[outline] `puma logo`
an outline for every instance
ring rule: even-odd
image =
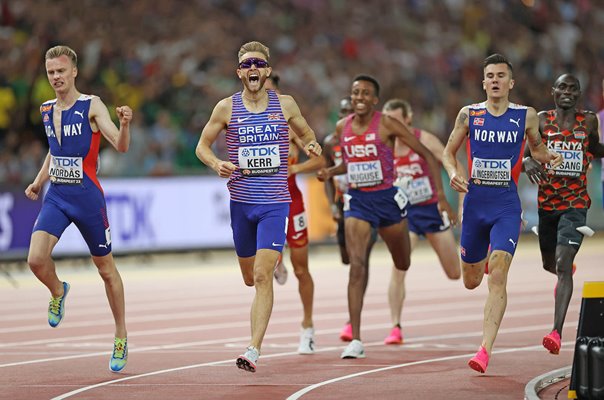
[[[514,242],[510,237],[509,242],[511,242],[514,248],[516,248],[516,242]]]
[[[79,111],[74,111],[74,114],[79,115],[83,120],[84,116],[83,118],[83,112]]]
[[[518,129],[519,127],[520,118],[517,119],[519,120],[515,120],[511,118],[510,117],[509,121],[517,125]]]

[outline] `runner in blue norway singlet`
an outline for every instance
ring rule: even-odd
[[[517,190],[517,184],[522,164],[522,157],[525,140],[525,127],[527,107],[510,103],[506,112],[499,116],[490,115],[485,102],[469,106],[469,131],[467,141],[469,183],[468,192],[464,200],[460,246],[462,260],[467,263],[477,263],[487,256],[489,242],[492,250],[502,250],[514,255],[519,236],[519,228],[521,221],[521,205]]]
[[[98,156],[101,131],[92,132],[88,115],[93,96],[82,94],[70,109],[62,111],[61,121],[60,144],[54,128],[53,113],[56,99],[45,102],[40,108],[46,135],[48,139],[51,158],[49,167],[50,185],[45,197],[41,211],[34,225],[33,231],[45,231],[59,238],[67,227],[73,222],[81,233],[93,256],[103,256],[111,253],[111,242],[110,231],[103,191],[97,177]]]

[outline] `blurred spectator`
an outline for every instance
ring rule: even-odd
[[[347,90],[350,79],[359,72],[375,75],[384,88],[382,98],[399,97],[411,99],[419,124],[446,140],[459,107],[483,96],[477,83],[482,80],[481,60],[490,53],[502,52],[514,63],[517,85],[510,100],[533,106],[538,110],[550,109],[550,84],[562,71],[577,74],[585,91],[583,108],[599,110],[600,92],[589,88],[599,86],[604,72],[604,43],[599,36],[604,29],[604,9],[598,0],[536,0],[532,1],[428,0],[375,1],[265,0],[212,0],[157,2],[151,8],[147,0],[118,1],[114,0],[0,0],[0,183],[27,180],[22,158],[33,164],[33,156],[21,146],[37,148],[36,140],[46,146],[38,109],[41,102],[53,96],[41,60],[47,48],[60,42],[69,45],[79,53],[80,86],[84,93],[97,93],[108,106],[125,103],[133,106],[137,128],[131,138],[139,147],[137,155],[124,157],[103,149],[101,175],[164,175],[204,171],[193,155],[200,131],[217,99],[230,95],[240,87],[233,71],[239,46],[245,40],[257,39],[271,46],[271,64],[282,73],[285,93],[293,94],[319,137],[333,130],[335,111],[333,107]],[[35,135],[20,135],[28,130]]]

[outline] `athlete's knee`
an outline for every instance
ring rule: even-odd
[[[488,276],[489,286],[492,288],[500,288],[505,287],[507,280],[507,275],[503,269],[501,268],[494,268],[489,270],[489,278]]]
[[[481,278],[474,276],[472,276],[464,275],[463,280],[465,288],[471,290],[477,288],[480,284],[482,280]]]
[[[30,253],[27,258],[27,262],[30,268],[34,273],[42,270],[48,265],[49,257],[45,255],[38,253]]]
[[[451,267],[447,267],[445,268],[445,272],[447,276],[450,280],[456,280],[460,279],[461,275],[461,271],[459,265],[458,265]]]

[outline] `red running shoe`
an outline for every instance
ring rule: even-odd
[[[552,354],[558,355],[561,347],[561,338],[557,330],[553,330],[553,331],[544,337],[542,343],[545,348]]]
[[[352,327],[350,322],[349,322],[345,324],[345,325],[342,329],[339,336],[341,341],[348,342],[352,341],[353,337],[352,332]]]
[[[403,340],[401,328],[397,326],[393,327],[388,337],[385,338],[384,343],[384,344],[389,345],[399,345],[403,343]]]
[[[481,373],[485,373],[488,365],[489,359],[488,353],[482,345],[479,350],[474,357],[471,358],[468,363],[469,367],[476,371]]]

